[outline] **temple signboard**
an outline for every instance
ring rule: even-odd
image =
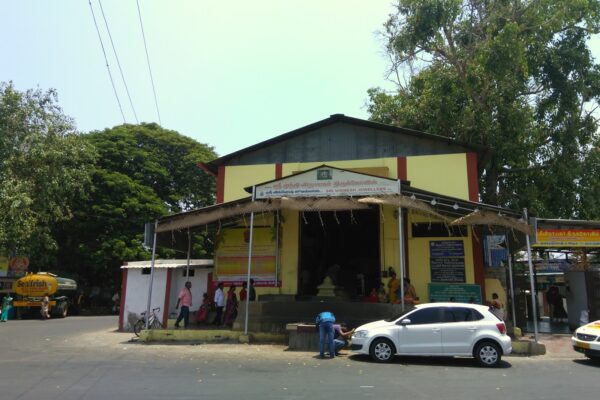
[[[255,191],[255,199],[262,199],[288,197],[342,197],[398,194],[399,184],[397,180],[379,177],[331,167],[323,166],[281,179],[256,186]]]

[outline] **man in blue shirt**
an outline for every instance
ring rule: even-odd
[[[330,358],[334,358],[335,351],[334,342],[334,330],[333,326],[336,320],[334,314],[328,311],[326,311],[319,314],[316,319],[316,324],[319,330],[319,354],[320,358],[324,358],[324,352],[325,340],[327,340],[329,353]]]

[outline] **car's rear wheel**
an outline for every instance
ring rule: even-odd
[[[393,344],[390,340],[383,338],[378,338],[373,341],[370,347],[370,356],[374,361],[383,363],[391,361],[395,353],[395,348]]]
[[[486,341],[478,344],[475,349],[474,354],[475,359],[477,360],[478,364],[484,367],[494,367],[498,366],[501,360],[501,356],[502,354],[500,348],[495,342]]]

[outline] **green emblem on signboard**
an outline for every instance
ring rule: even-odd
[[[332,178],[332,171],[329,169],[320,169],[322,170],[317,170],[317,180],[331,180]]]

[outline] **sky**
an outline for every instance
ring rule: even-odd
[[[381,43],[376,34],[394,8],[390,0],[168,0],[139,0],[162,125],[213,147],[220,156],[340,113],[359,118],[368,118],[365,106],[368,88],[379,86],[392,89],[393,85],[385,80],[386,60]],[[110,81],[88,0],[16,1],[0,0],[0,81],[12,81],[18,90],[56,88],[63,111],[75,120],[78,130],[87,132],[121,124],[123,120]],[[136,4],[136,0],[102,0],[102,6],[139,122],[158,122]],[[136,123],[113,53],[98,1],[91,0],[121,104],[128,123]]]
[[[366,107],[368,89],[372,87],[395,88],[385,77],[387,63],[382,42],[376,34],[394,8],[390,0],[139,0],[162,126],[174,130],[212,147],[222,156],[339,113],[358,118],[368,118]],[[0,81],[12,81],[17,89],[24,91],[31,88],[56,89],[63,112],[74,119],[79,131],[88,132],[122,124],[123,120],[109,77],[88,0],[0,0]],[[93,8],[126,122],[159,122],[135,0],[92,0]],[[134,117],[112,48],[99,4],[103,9],[138,119]],[[600,40],[594,38],[592,45],[595,56],[600,58]]]

